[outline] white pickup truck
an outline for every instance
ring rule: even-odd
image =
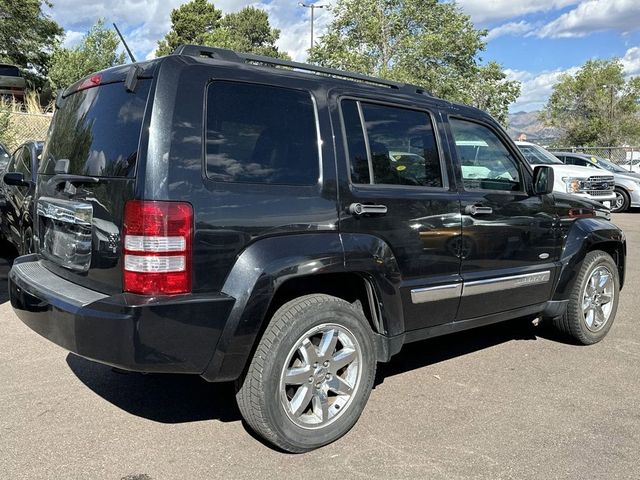
[[[532,165],[547,165],[553,168],[555,176],[554,191],[572,194],[598,202],[610,209],[616,199],[614,176],[605,171],[599,172],[591,168],[565,164],[542,147],[532,143],[520,141],[515,141],[516,144],[528,162]]]

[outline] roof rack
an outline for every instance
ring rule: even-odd
[[[171,53],[174,55],[186,55],[196,57],[204,57],[233,62],[248,63],[253,63],[283,67],[350,80],[376,85],[399,90],[414,94],[427,95],[431,95],[428,91],[421,87],[405,83],[392,81],[346,71],[328,68],[270,57],[245,53],[240,53],[230,50],[221,48],[193,45],[180,45]]]

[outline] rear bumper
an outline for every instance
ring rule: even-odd
[[[18,258],[9,274],[9,287],[12,306],[21,320],[36,332],[67,350],[89,359],[130,371],[202,374],[214,352],[221,333],[235,300],[223,294],[211,295],[196,294],[175,296],[150,297],[128,294],[107,296],[67,281],[46,270],[33,255]]]

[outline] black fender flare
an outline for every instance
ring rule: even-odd
[[[235,299],[234,305],[229,315],[211,359],[201,377],[211,381],[229,381],[237,379],[242,373],[249,359],[264,323],[272,300],[278,289],[284,282],[300,277],[333,273],[359,273],[373,284],[384,323],[391,319],[402,321],[400,299],[394,282],[399,283],[399,273],[397,264],[387,244],[375,237],[357,239],[334,232],[310,233],[270,237],[258,240],[247,247],[238,257],[222,288],[223,293]],[[385,323],[385,331],[393,324]],[[391,332],[398,328],[394,323]]]
[[[568,300],[585,257],[589,251],[600,249],[613,254],[618,267],[621,287],[624,283],[626,255],[626,240],[623,231],[608,220],[601,218],[582,218],[574,221],[566,234],[560,260],[560,270],[554,292],[554,301],[564,301]]]

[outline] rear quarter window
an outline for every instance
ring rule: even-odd
[[[303,185],[315,185],[319,178],[319,149],[315,107],[310,92],[271,86],[236,82],[217,81],[210,84],[207,91],[206,146],[206,169],[208,177],[215,181],[228,182]]]

